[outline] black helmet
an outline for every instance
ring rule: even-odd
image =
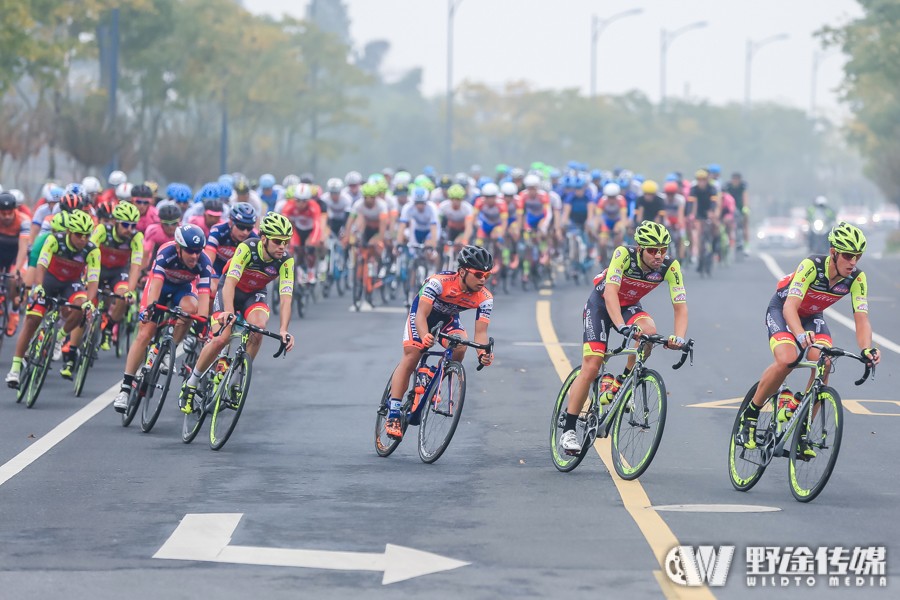
[[[458,264],[460,268],[469,268],[482,271],[490,271],[493,267],[493,258],[490,252],[483,247],[471,245],[467,245],[462,248],[458,255]]]
[[[149,186],[143,184],[139,184],[133,186],[131,190],[131,197],[135,199],[152,199],[154,196],[153,192]]]
[[[171,224],[180,222],[182,215],[181,209],[176,204],[172,203],[173,204],[166,204],[160,207],[158,213],[160,220],[163,224]]]
[[[4,192],[0,194],[0,210],[15,210],[17,206],[16,200],[12,193]]]

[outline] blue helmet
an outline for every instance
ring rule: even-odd
[[[234,177],[230,174],[223,174],[217,179],[217,183],[222,184],[226,184],[230,186],[234,184]]]
[[[678,182],[679,178],[677,174],[675,173],[668,173],[665,178],[665,182]]]
[[[721,173],[721,167],[719,164],[715,163],[711,163],[708,167],[707,171],[711,174],[717,175]]]
[[[603,172],[599,169],[595,169],[590,172],[591,180],[595,180],[600,179],[603,177]]]
[[[269,189],[273,188],[276,182],[274,175],[267,173],[260,176],[259,184],[262,189]]]
[[[179,184],[175,183],[169,183],[166,188],[166,197],[170,199],[174,199],[174,194]]]
[[[580,164],[579,162],[574,160],[570,160],[567,164],[567,169],[576,171],[580,170]]]
[[[206,183],[201,189],[199,193],[199,202],[207,199],[216,199],[220,198],[220,194],[221,186],[216,183]]]
[[[578,175],[575,179],[573,187],[580,189],[586,187],[588,183],[586,179]]]
[[[190,187],[186,184],[173,184],[175,187],[173,191],[171,196],[174,201],[181,203],[186,203],[190,201],[192,197],[192,191]]]
[[[218,197],[221,198],[227,199],[231,197],[233,190],[233,186],[228,183],[222,183],[220,182],[218,186]]]
[[[434,167],[430,165],[426,165],[423,169],[422,173],[429,177],[433,177],[436,173]]]
[[[175,243],[185,249],[194,250],[202,250],[206,245],[206,236],[202,228],[196,225],[189,224],[178,227],[174,234]]]
[[[429,191],[422,187],[416,187],[413,192],[412,197],[414,202],[426,202],[429,197]]]
[[[257,215],[255,210],[251,204],[247,202],[239,202],[232,207],[230,213],[230,219],[236,223],[247,225],[254,225],[257,219]]]

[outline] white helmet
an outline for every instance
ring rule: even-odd
[[[286,176],[283,180],[282,185],[285,189],[300,183],[300,179],[297,175],[291,174]]]
[[[82,181],[82,189],[84,193],[89,194],[93,194],[102,192],[102,187],[101,183],[98,178],[91,176],[86,176]]]
[[[116,171],[111,172],[108,179],[108,184],[112,187],[117,187],[127,182],[127,177],[125,173],[119,170],[114,170]]]
[[[14,196],[17,206],[23,206],[25,199],[24,195],[22,191],[18,189],[9,189],[9,193]]]
[[[827,205],[828,201],[826,197],[821,195],[815,198],[815,205],[819,206],[823,206]]]
[[[500,188],[501,191],[504,196],[515,196],[518,192],[518,188],[515,183],[511,182],[504,182]]]
[[[619,185],[614,182],[608,182],[603,188],[603,193],[605,196],[612,197],[617,196],[621,193],[621,189]]]
[[[489,197],[494,197],[498,195],[499,191],[498,186],[494,183],[486,183],[482,188],[482,196]]]
[[[395,186],[408,186],[412,180],[411,174],[407,171],[398,171],[394,176],[392,180]]]
[[[124,182],[116,186],[115,193],[116,197],[120,200],[127,200],[131,199],[132,184]]]
[[[540,184],[540,177],[534,174],[530,174],[524,177],[523,183],[526,188],[534,187],[538,187]]]
[[[302,183],[294,186],[295,188],[294,197],[299,200],[308,200],[312,198],[312,186],[308,184]]]
[[[336,193],[341,192],[344,186],[343,181],[339,178],[330,178],[327,182],[326,187],[327,191]]]
[[[360,185],[362,182],[362,176],[359,172],[355,171],[351,171],[346,174],[345,179],[347,186],[354,185]]]

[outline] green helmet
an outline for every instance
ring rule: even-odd
[[[421,187],[431,192],[434,188],[434,182],[430,178],[423,174],[424,175],[419,175],[415,178],[414,183],[416,187]]]
[[[368,182],[362,185],[362,193],[364,197],[374,197],[378,196],[379,192],[379,185],[374,182]]]
[[[140,214],[136,206],[129,202],[121,202],[115,206],[112,212],[112,217],[117,221],[136,223],[140,218]]]
[[[466,195],[465,189],[462,185],[458,184],[453,184],[448,188],[447,193],[447,197],[450,199],[464,199]]]
[[[51,220],[51,230],[57,232],[65,232],[68,228],[68,219],[69,213],[62,211],[55,214]]]
[[[867,244],[866,238],[861,230],[857,227],[846,222],[841,222],[832,228],[828,238],[832,248],[839,252],[858,253],[864,253]]]
[[[289,220],[281,214],[269,211],[263,219],[260,225],[260,233],[270,238],[287,238],[293,235],[293,228]]]
[[[671,237],[666,227],[658,223],[652,221],[644,220],[636,229],[634,237],[637,244],[642,247],[664,247],[669,245],[671,241]]]
[[[67,228],[69,232],[80,234],[90,234],[94,228],[94,222],[88,214],[80,210],[75,210],[69,214]]]
[[[294,199],[296,195],[296,185],[291,185],[286,187],[284,191],[284,199],[289,200]]]

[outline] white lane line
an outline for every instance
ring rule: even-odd
[[[89,403],[55,427],[24,450],[0,467],[0,487],[50,450],[85,423],[109,406],[121,386],[121,380],[112,386]]]
[[[513,342],[512,345],[517,346],[539,347],[543,347],[550,344],[541,342],[533,342],[527,341],[525,342]],[[582,347],[583,344],[568,342],[557,342],[552,345],[567,347]]]
[[[787,274],[781,269],[773,257],[766,253],[759,253],[758,255],[772,274],[779,280]],[[855,324],[853,320],[838,312],[832,308],[827,308],[825,313],[828,317],[850,329],[855,332]],[[900,345],[877,333],[873,333],[873,340],[879,343],[881,347],[888,349],[900,355]]]

